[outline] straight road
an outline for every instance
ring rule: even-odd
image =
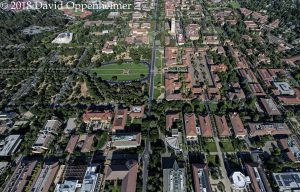
[[[148,111],[150,114],[151,110],[151,103],[153,99],[154,91],[154,69],[156,58],[156,44],[157,24],[157,20],[158,4],[158,0],[156,0],[155,8],[154,13],[155,22],[154,29],[153,39],[152,46],[152,55],[150,64],[149,77],[149,90]],[[149,126],[148,128],[148,133],[147,138],[145,142],[145,147],[142,158],[143,162],[143,192],[146,192],[147,190],[148,174],[148,170],[150,155],[151,148],[149,138]]]

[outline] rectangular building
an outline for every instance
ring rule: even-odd
[[[215,119],[216,125],[218,132],[219,137],[230,137],[232,135],[228,126],[226,119],[224,115],[223,116],[219,116],[215,115]]]
[[[36,166],[38,162],[37,160],[26,160],[22,159],[15,169],[14,173],[12,174],[5,187],[3,191],[16,192],[23,192],[27,188],[29,181]]]
[[[236,138],[243,138],[247,135],[247,131],[245,129],[242,121],[238,113],[234,112],[236,113],[234,113],[229,116],[230,118],[230,119],[234,133]]]
[[[246,170],[250,178],[251,182],[250,186],[254,192],[255,191],[272,192],[272,190],[269,183],[264,171],[260,165],[252,164],[245,164]]]
[[[300,190],[300,172],[284,172],[282,173],[272,173],[273,175],[273,177],[278,187],[280,192],[293,191]]]
[[[186,135],[186,139],[190,141],[197,141],[198,139],[197,135],[198,137],[196,126],[196,117],[194,113],[186,113],[184,116],[184,123]]]
[[[201,116],[198,117],[199,119],[201,134],[202,137],[213,137],[213,132],[212,125],[210,120],[210,116],[209,115],[203,116],[199,115]]]
[[[131,148],[135,148],[139,146],[140,146],[141,142],[141,133],[125,133],[123,134],[117,134],[113,135],[111,139],[112,139],[111,145],[112,147],[116,147],[118,149]]]
[[[10,156],[14,154],[20,145],[22,141],[22,139],[21,135],[10,135],[4,139],[0,142],[0,156]]]
[[[114,119],[113,124],[112,131],[114,132],[119,131],[123,131],[125,128],[125,126],[127,118],[127,114],[128,110],[126,109],[120,109],[116,110]]]
[[[286,123],[249,123],[249,136],[253,137],[257,136],[274,135],[290,135],[291,133],[291,132]]]
[[[210,185],[209,177],[208,166],[205,164],[192,164],[193,177],[194,189],[195,192],[212,192],[211,183]]]
[[[48,192],[55,178],[57,172],[59,168],[59,166],[58,162],[53,162],[55,163],[45,163],[40,171],[34,181],[31,189],[30,192]]]

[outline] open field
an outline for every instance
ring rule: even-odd
[[[220,145],[222,152],[234,152],[235,150],[231,142],[232,141],[222,141],[221,140]]]
[[[139,80],[142,76],[146,77],[148,73],[148,66],[147,66],[143,64],[109,64],[111,65],[106,65],[99,67],[91,69],[91,73],[95,73],[104,80],[124,81]]]
[[[216,147],[215,142],[206,142],[202,144],[205,151],[213,152],[217,152],[217,148]]]

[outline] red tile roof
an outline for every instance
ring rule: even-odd
[[[251,91],[254,96],[264,96],[266,95],[263,89],[259,83],[255,83],[253,84],[249,84],[250,91]]]
[[[114,132],[118,130],[123,130],[125,129],[125,125],[127,120],[127,114],[128,110],[126,109],[120,109],[116,110],[114,119],[113,124],[112,131]]]
[[[273,135],[279,135],[283,134],[286,135],[290,135],[291,133],[291,132],[286,124],[287,123],[249,123],[249,130],[250,128],[249,135],[252,136],[256,136]]]
[[[273,99],[271,98],[268,99],[262,98],[261,97],[261,101],[265,109],[269,116],[270,115],[281,115],[281,113],[277,107],[277,106]]]
[[[196,117],[194,113],[186,113],[184,116],[184,120],[186,135],[186,137],[197,137],[196,122]]]
[[[210,116],[208,115],[206,116],[198,116],[199,121],[200,125],[201,132],[201,136],[206,137],[213,137],[213,132],[211,123],[210,118]]]
[[[207,189],[204,191],[208,192],[211,192],[212,190],[210,183],[209,178],[208,166],[205,164],[192,164],[194,187],[195,192],[203,192],[202,187],[204,187]],[[202,170],[203,175],[200,175],[203,177],[199,178],[199,170]],[[204,182],[206,183],[201,183]]]
[[[174,113],[176,114],[167,114],[166,117],[166,129],[169,130],[172,128],[174,122],[178,119],[179,119],[179,113]]]
[[[294,88],[295,94],[294,96],[278,96],[279,101],[281,101],[283,105],[300,105],[300,90],[296,88],[295,90]]]
[[[92,144],[93,146],[94,138],[96,136],[92,135],[87,135],[87,136],[83,144],[81,151],[82,153],[91,152],[93,149]]]
[[[247,135],[247,133],[245,129],[242,121],[238,113],[233,113],[229,115],[233,129],[234,133],[236,137],[243,137]]]
[[[87,123],[91,121],[97,121],[110,122],[112,118],[112,112],[109,110],[105,110],[102,112],[97,112],[87,111],[83,114],[82,118],[85,123]]]
[[[66,151],[69,153],[73,153],[74,150],[76,146],[77,142],[79,138],[79,135],[72,135],[69,141],[65,150]]]
[[[218,133],[219,137],[230,137],[232,135],[229,129],[226,119],[224,115],[223,116],[219,116],[215,115],[215,119],[217,130],[218,128]]]
[[[123,164],[119,164],[107,165],[105,168],[104,172],[105,176],[105,180],[122,180],[121,188],[121,192],[135,192],[136,190],[136,185],[138,169],[138,163],[134,160],[130,160]]]

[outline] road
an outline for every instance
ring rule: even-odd
[[[222,181],[222,183],[223,183],[225,187],[225,191],[231,191],[231,183],[227,175],[227,172],[225,166],[223,155],[219,144],[219,138],[215,136],[214,135],[214,140],[217,148],[217,152],[216,154],[218,155],[220,164],[220,168],[222,175],[223,178],[218,180],[218,181]],[[234,152],[233,154],[235,154]]]
[[[149,77],[149,92],[148,109],[149,114],[151,111],[151,103],[153,99],[154,91],[154,69],[156,58],[156,43],[157,23],[158,4],[158,0],[156,0],[155,8],[154,13],[155,22],[154,29],[153,39],[152,46],[152,55],[150,64]],[[151,148],[149,139],[149,135],[150,127],[148,127],[148,133],[147,138],[145,142],[145,147],[142,158],[143,162],[143,192],[146,192],[147,190],[148,174],[148,169],[150,156]]]

